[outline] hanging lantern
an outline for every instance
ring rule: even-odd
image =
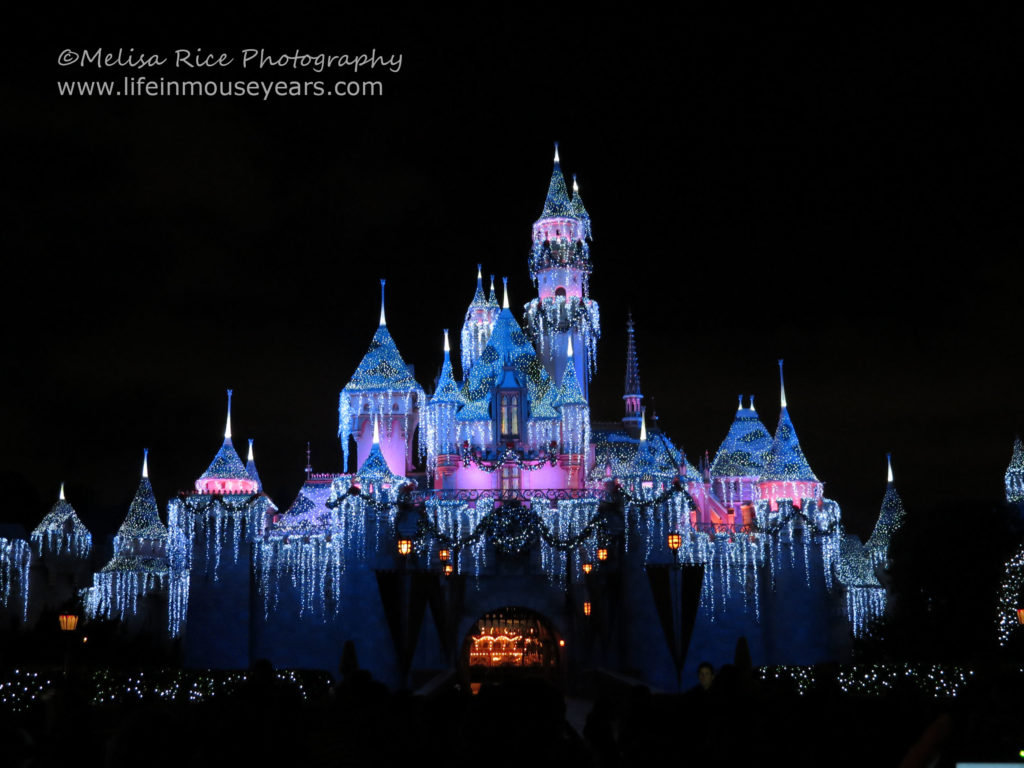
[[[582,564],[582,570],[585,574],[589,575],[593,569],[593,565],[588,562]]]
[[[397,543],[398,552],[403,556],[406,556],[410,554],[412,546],[411,540],[405,539],[399,539]]]
[[[450,563],[445,563],[443,570],[445,576],[449,576],[453,573],[454,569],[453,565]]]
[[[606,561],[608,558],[608,549],[604,547],[597,548],[597,559],[602,562]]]
[[[592,611],[592,605],[590,601],[585,601],[583,604],[583,612],[585,616],[590,616]]]
[[[682,542],[682,538],[681,534],[677,533],[670,533],[667,538],[668,547],[674,552],[678,550],[681,546]]]
[[[442,563],[446,563],[450,560],[451,554],[450,549],[441,549],[438,554],[439,559]]]
[[[76,630],[79,621],[79,617],[76,613],[59,614],[59,624],[62,631],[68,632]]]

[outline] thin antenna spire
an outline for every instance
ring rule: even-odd
[[[444,352],[446,361],[449,357],[450,351],[449,335],[449,331],[446,327],[444,330]]]
[[[894,482],[894,478],[893,473],[891,461],[891,453],[886,453],[888,466],[887,481],[890,484]]]
[[[384,326],[386,325],[385,312],[385,286],[386,282],[385,278],[380,280],[381,292],[381,307],[379,325]]]
[[[783,372],[783,358],[778,360],[780,380],[780,396],[781,406],[783,409],[787,408],[787,402],[784,385]]]
[[[492,300],[496,300],[495,298],[496,294],[495,283],[495,275],[491,274],[490,277],[490,294],[489,298]]]
[[[144,459],[142,471],[142,478],[149,478],[148,469],[148,448],[144,448]]]
[[[231,401],[233,393],[232,388],[227,390],[228,399],[227,420],[226,419],[225,439],[231,439]]]
[[[478,266],[477,283],[477,288],[480,289],[482,288],[482,264],[478,263],[477,268]]]
[[[572,337],[573,336],[569,335],[568,340],[568,349],[567,354],[570,359],[574,356],[573,347]]]
[[[555,164],[559,164],[560,162],[558,149],[559,145],[557,141],[553,143],[555,147],[554,162]]]
[[[310,443],[311,442],[307,441],[306,455],[307,459],[307,463],[305,468],[305,472],[308,479],[312,473],[311,458],[311,450]],[[250,461],[251,459],[251,453],[250,455]],[[250,443],[251,446],[251,440]]]
[[[579,190],[577,181],[576,174],[572,174],[573,182],[573,194],[574,198],[579,194]]]
[[[750,410],[755,410],[754,401],[754,395],[750,395]]]
[[[640,439],[639,437],[641,443],[646,442],[647,438],[646,422],[645,413],[646,409],[645,408],[641,410],[641,426]]]
[[[64,483],[62,480],[60,487],[59,496],[59,500],[63,501],[66,500],[65,495],[64,487]]]
[[[248,438],[248,451],[247,462],[254,462],[253,446],[253,442],[254,442],[253,438]]]
[[[738,410],[742,410],[743,408],[743,396],[741,393],[738,397],[739,402],[738,406]]]
[[[507,277],[503,277],[504,298],[503,301],[503,309],[509,309],[509,295],[507,285]]]
[[[373,418],[373,445],[379,445],[379,424],[377,419]]]

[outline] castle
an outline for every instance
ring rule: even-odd
[[[601,332],[599,305],[589,295],[592,225],[575,180],[569,193],[556,148],[554,166],[540,218],[533,224],[528,264],[537,292],[517,321],[507,290],[485,289],[481,266],[459,337],[462,380],[457,379],[445,330],[441,373],[429,395],[404,362],[388,326],[381,280],[381,311],[369,348],[340,394],[337,426],[346,469],[354,446],[356,472],[308,476],[293,503],[283,510],[264,495],[250,440],[245,464],[231,441],[231,391],[224,441],[192,492],[171,499],[162,520],[144,459],[140,484],[114,541],[112,558],[89,578],[92,539],[63,494],[28,539],[0,538],[0,591],[6,606],[31,624],[44,604],[56,605],[79,591],[88,615],[122,620],[136,631],[157,628],[181,640],[186,666],[241,668],[264,656],[280,667],[336,669],[344,642],[353,640],[363,666],[392,687],[406,686],[433,671],[453,669],[471,682],[525,669],[563,679],[602,666],[671,690],[693,675],[697,662],[729,660],[738,636],[746,637],[754,664],[805,664],[841,658],[851,639],[885,610],[884,574],[890,538],[905,516],[890,468],[878,523],[866,544],[843,530],[839,504],[827,498],[799,443],[780,376],[780,413],[774,434],[764,426],[751,398],[740,398],[734,420],[714,458],[695,468],[668,437],[645,419],[634,324],[628,321],[623,417],[611,423],[593,421],[588,394]],[[1006,486],[1021,487],[1019,467]]]

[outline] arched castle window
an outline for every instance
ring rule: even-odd
[[[500,435],[502,439],[517,439],[519,435],[519,396],[519,392],[514,391],[500,392]]]

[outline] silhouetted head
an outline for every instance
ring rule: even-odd
[[[711,663],[706,661],[700,663],[697,670],[698,681],[701,687],[705,690],[709,689],[714,679],[715,673],[714,668]]]

